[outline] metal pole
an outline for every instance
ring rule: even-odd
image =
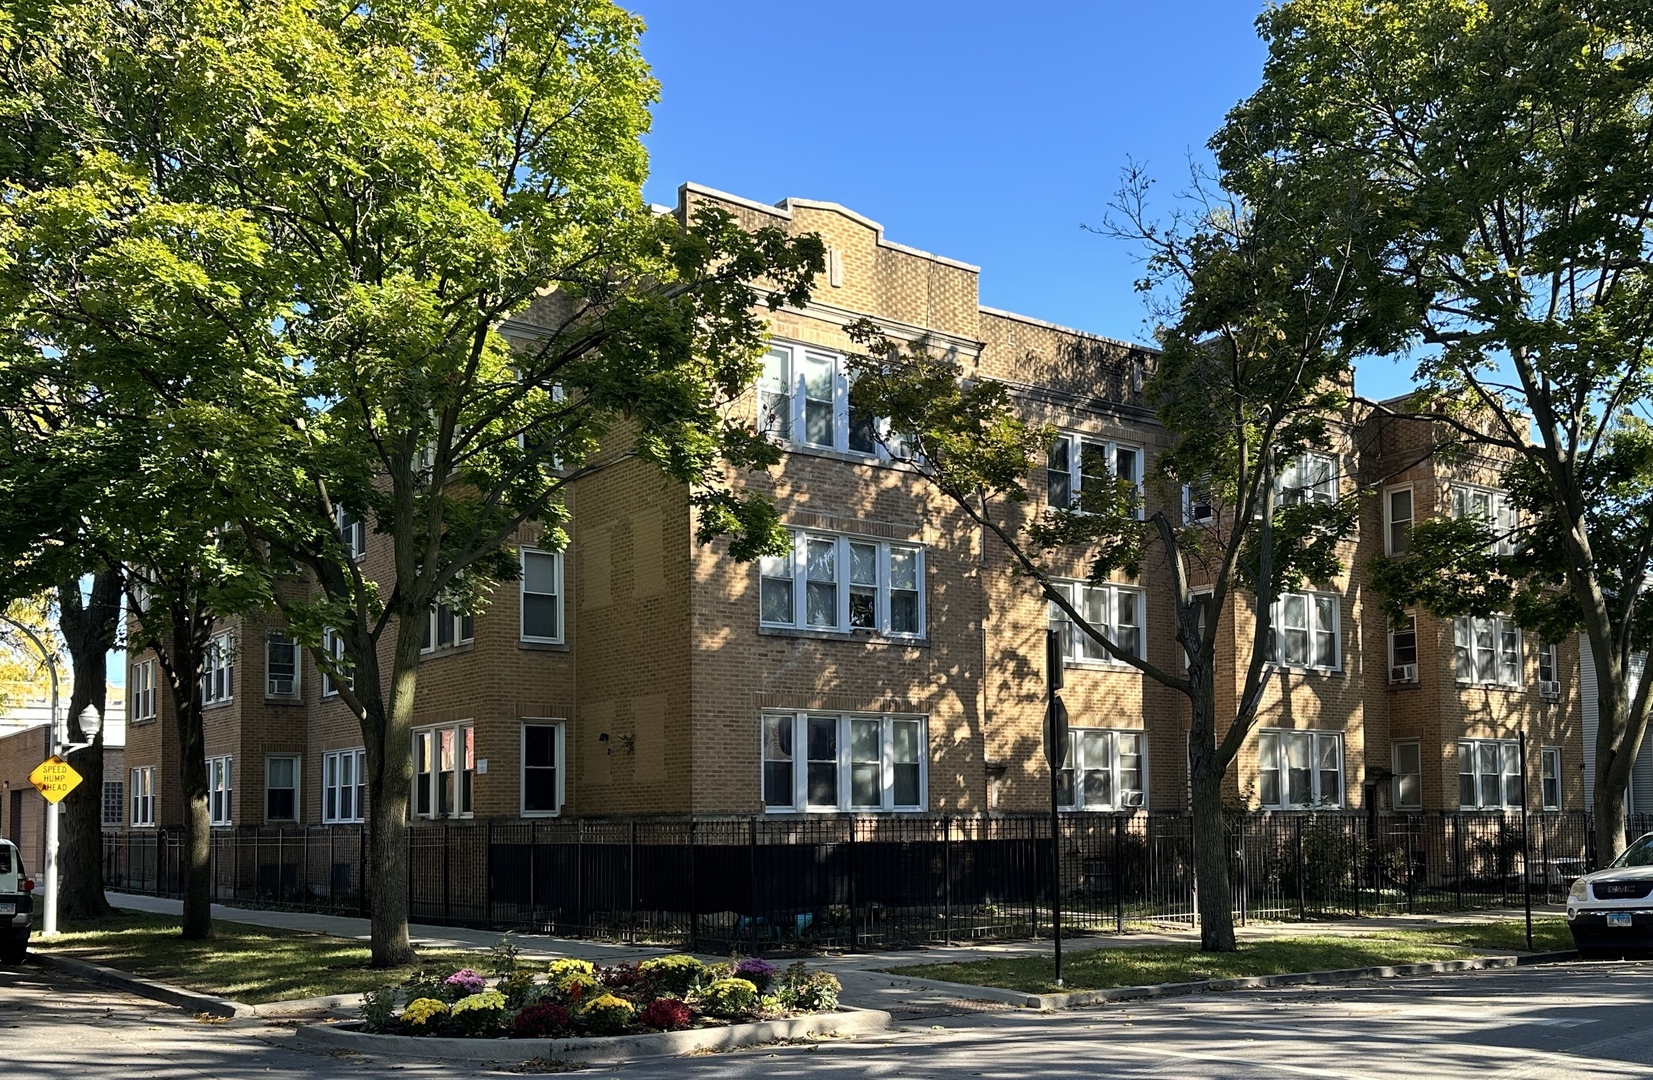
[[[1052,856],[1052,909],[1054,985],[1059,988],[1064,985],[1062,974],[1061,873],[1061,850],[1058,773],[1064,747],[1050,747],[1050,805],[1052,832],[1051,852]],[[1056,720],[1058,705],[1057,691],[1063,682],[1061,641],[1057,630],[1047,630],[1047,712],[1053,737],[1059,732],[1059,726]]]
[[[42,936],[55,936],[58,931],[58,903],[59,803],[48,803],[45,824],[45,900],[43,916]],[[5,615],[0,615],[0,619],[17,629],[29,639],[39,651],[49,673],[51,693],[48,745],[48,757],[57,756],[59,749],[59,681],[56,666],[51,654],[39,636],[25,625]]]
[[[1530,841],[1528,825],[1527,754],[1527,738],[1524,729],[1519,733],[1519,744],[1521,787],[1521,832],[1523,844],[1523,881],[1526,945],[1529,952],[1533,952],[1532,883],[1530,869]]]

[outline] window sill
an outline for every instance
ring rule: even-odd
[[[1455,684],[1460,691],[1498,691],[1506,693],[1523,693],[1529,688],[1524,685],[1457,681]]]
[[[1123,662],[1108,660],[1078,660],[1070,658],[1064,658],[1063,665],[1064,669],[1087,670],[1136,674],[1141,674],[1140,670],[1129,664]]]
[[[340,825],[361,825],[365,823],[365,819],[360,818],[354,819],[341,819],[323,820],[322,824],[327,826]]]
[[[266,695],[264,699],[265,703],[270,705],[289,706],[303,706],[303,700],[301,695]]]
[[[234,704],[234,698],[209,703],[203,702],[200,709],[204,713],[218,710],[230,707]]]
[[[518,816],[523,819],[554,819],[561,816],[560,810],[556,811],[521,811]]]
[[[854,631],[848,632],[805,629],[760,624],[757,631],[761,635],[863,643],[902,647],[928,648],[930,644],[928,637],[899,637],[879,634],[868,631]]]
[[[1329,804],[1325,805],[1306,805],[1280,806],[1262,805],[1258,808],[1265,813],[1304,813],[1327,812],[1346,812],[1347,808],[1340,804]]]
[[[1342,675],[1344,670],[1340,668],[1327,668],[1265,663],[1270,668],[1273,674],[1284,675],[1299,675],[1324,677]]]
[[[922,814],[928,812],[925,807],[906,807],[886,809],[876,808],[856,808],[846,809],[823,807],[811,807],[800,809],[793,807],[766,807],[763,812],[770,816],[818,817],[833,815],[846,816],[887,815],[898,814],[907,815]]]
[[[535,641],[518,639],[518,650],[527,651],[554,652],[567,653],[571,651],[570,645],[563,642]]]
[[[1415,691],[1421,689],[1421,682],[1417,680],[1412,680],[1403,682],[1390,682],[1388,685],[1388,691]]]
[[[839,451],[835,449],[808,444],[801,444],[786,440],[776,440],[776,445],[785,453],[824,458],[852,464],[887,468],[913,468],[911,460],[890,458],[854,451]]]
[[[1136,814],[1149,812],[1145,801],[1142,805],[1111,807],[1085,807],[1063,806],[1058,808],[1060,813],[1067,814],[1097,814],[1101,813],[1119,816],[1130,816]]]
[[[420,662],[474,651],[475,645],[474,638],[472,640],[452,645],[439,646],[429,650],[422,650],[420,654]]]
[[[141,718],[134,718],[127,721],[129,727],[139,727],[157,722],[158,716],[149,716]]]

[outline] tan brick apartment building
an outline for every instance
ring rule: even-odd
[[[891,243],[878,225],[838,205],[793,199],[771,207],[686,184],[676,214],[713,200],[750,222],[819,233],[830,247],[829,268],[808,308],[772,315],[773,348],[748,407],[789,450],[779,468],[740,480],[772,494],[795,538],[791,556],[736,564],[723,544],[696,545],[685,491],[638,464],[621,465],[577,482],[567,551],[542,551],[532,530],[521,538],[524,574],[472,617],[435,611],[417,693],[415,810],[420,818],[827,812],[975,814],[1040,808],[1049,788],[1039,744],[1048,608],[1004,556],[902,462],[886,458],[847,406],[844,324],[867,315],[894,337],[922,338],[951,354],[969,375],[1008,382],[1032,419],[1053,424],[1064,438],[1034,488],[1055,501],[1072,496],[1100,450],[1114,473],[1142,481],[1166,439],[1141,397],[1147,350],[980,306],[977,267]],[[1366,401],[1354,408],[1341,444],[1299,462],[1293,497],[1329,499],[1371,491],[1342,578],[1279,600],[1280,672],[1232,780],[1234,796],[1264,808],[1381,806],[1432,811],[1511,806],[1516,798],[1514,739],[1528,733],[1531,805],[1584,810],[1582,729],[1576,646],[1548,647],[1500,620],[1443,622],[1424,616],[1393,634],[1366,582],[1371,558],[1404,546],[1410,523],[1438,513],[1499,514],[1496,469],[1468,458],[1446,463],[1429,455],[1433,428]],[[215,821],[228,825],[361,821],[361,737],[349,712],[270,621],[225,622],[222,658],[208,675],[207,750]],[[1065,693],[1075,729],[1075,772],[1063,780],[1074,804],[1119,811],[1177,811],[1185,805],[1185,709],[1180,698],[1074,640]],[[128,826],[141,829],[179,822],[173,734],[151,657],[135,656],[129,673]],[[1166,668],[1179,664],[1164,584],[1152,577],[1076,589],[1076,600]],[[367,531],[351,527],[370,572],[377,554]],[[504,328],[517,339],[535,333],[532,310]],[[1245,618],[1231,616],[1225,634],[1248,635]]]

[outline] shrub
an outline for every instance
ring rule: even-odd
[[[636,1011],[631,1003],[612,994],[605,993],[592,998],[581,1010],[580,1015],[587,1029],[594,1034],[609,1035],[622,1033],[629,1027]]]
[[[505,996],[496,990],[489,990],[463,997],[451,1007],[450,1017],[463,1034],[480,1034],[496,1030],[504,1024],[509,1011]]]
[[[551,982],[557,983],[570,974],[582,974],[595,977],[596,971],[595,965],[591,961],[567,958],[560,958],[550,962],[546,971]]]
[[[637,965],[623,963],[598,970],[598,977],[603,986],[615,991],[626,991],[637,987],[644,978]]]
[[[370,1032],[381,1032],[389,1030],[393,1025],[393,1019],[397,996],[396,988],[389,986],[383,986],[363,993],[363,1002],[358,1011],[358,1015],[362,1022],[364,1029]]]
[[[601,988],[599,980],[591,974],[585,972],[577,971],[565,975],[556,983],[559,994],[570,1006],[574,1006],[597,995]]]
[[[638,967],[639,974],[643,976],[650,992],[660,997],[686,998],[704,977],[707,968],[695,957],[679,954],[674,954],[643,961]]]
[[[525,969],[518,969],[503,976],[495,986],[505,996],[509,1007],[515,1009],[519,1009],[530,1003],[529,996],[536,986],[533,974]]]
[[[451,1004],[464,994],[457,986],[447,983],[445,975],[425,970],[417,970],[401,985],[405,1000],[411,1001],[423,998],[428,998]]]
[[[692,1019],[692,1011],[684,1001],[674,998],[658,998],[648,1004],[641,1015],[640,1024],[645,1027],[665,1031],[679,1030],[690,1026]]]
[[[487,989],[487,984],[485,978],[473,970],[466,968],[457,971],[447,977],[444,981],[446,985],[454,988],[462,997],[477,994]]]
[[[744,958],[735,964],[732,973],[734,977],[742,978],[754,984],[760,994],[767,992],[774,980],[777,968],[760,958]]]
[[[426,997],[411,1001],[404,1010],[402,1019],[412,1030],[414,1034],[428,1034],[450,1015],[450,1009],[446,1002]]]
[[[513,1031],[515,1036],[526,1038],[551,1038],[566,1032],[569,1028],[569,1014],[567,1009],[560,1005],[552,1003],[540,1003],[525,1008],[514,1018]]]
[[[703,992],[701,999],[702,1009],[709,1014],[723,1018],[733,1018],[749,1013],[757,1001],[758,995],[755,985],[746,979],[730,977],[716,980]]]
[[[811,1012],[829,1011],[837,1008],[841,985],[834,975],[826,972],[811,972],[800,962],[790,966],[782,977],[777,995],[786,1008],[798,1011]]]

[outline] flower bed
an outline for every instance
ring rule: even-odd
[[[672,1031],[772,1020],[837,1010],[839,981],[829,973],[809,970],[802,962],[780,970],[758,958],[708,965],[687,955],[668,955],[633,964],[600,968],[584,960],[554,960],[542,971],[517,963],[511,949],[500,950],[501,963],[492,980],[469,968],[449,973],[418,972],[399,987],[385,987],[367,994],[361,1010],[361,1028],[368,1033],[448,1038],[558,1039],[574,1036],[613,1036]]]

